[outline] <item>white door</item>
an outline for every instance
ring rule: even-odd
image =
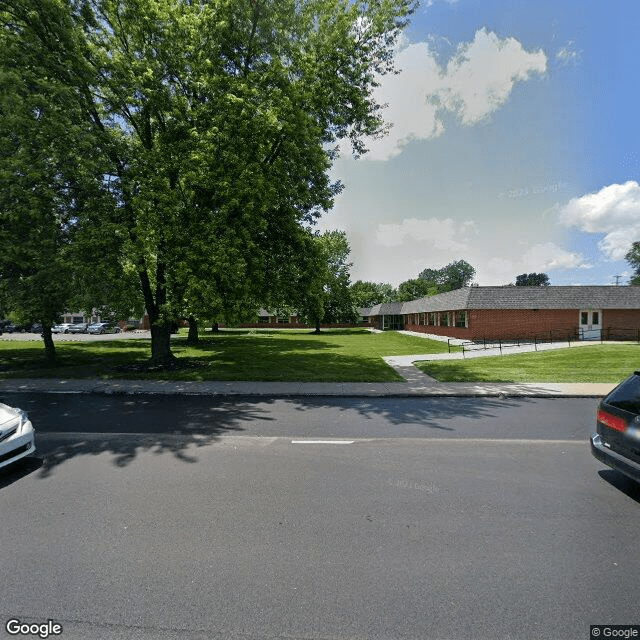
[[[587,340],[598,340],[601,338],[602,322],[602,314],[601,310],[580,310],[580,339]]]

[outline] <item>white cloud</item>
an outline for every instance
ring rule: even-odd
[[[409,218],[404,220],[399,224],[379,224],[376,233],[375,243],[387,247],[397,247],[403,244],[409,239],[428,244],[434,249],[446,251],[459,251],[466,248],[466,237],[469,231],[475,227],[473,221],[466,221],[458,225],[450,218],[442,220],[436,218],[426,219]]]
[[[556,59],[560,64],[564,65],[577,64],[581,60],[581,56],[582,52],[575,49],[575,41],[570,41],[556,53]]]
[[[605,233],[598,245],[601,251],[612,260],[622,260],[633,242],[640,239],[640,185],[633,180],[622,184],[615,184],[605,187],[598,192],[570,200],[559,212],[559,219],[564,226],[576,228],[588,233]]]
[[[448,63],[442,86],[434,94],[435,99],[440,101],[444,108],[457,113],[464,124],[474,124],[492,113],[506,102],[516,82],[528,80],[532,72],[543,74],[546,70],[547,57],[542,50],[531,53],[525,51],[520,43],[514,38],[501,39],[495,34],[484,29],[476,32],[473,43],[459,45],[456,54]]]
[[[426,8],[430,7],[435,4],[438,0],[426,0],[426,2],[421,3]],[[451,4],[455,4],[458,0],[444,0],[446,3]]]
[[[456,114],[463,124],[472,125],[490,116],[508,100],[516,82],[528,80],[533,73],[542,74],[546,71],[547,57],[542,50],[527,52],[515,38],[499,38],[495,33],[482,29],[477,31],[472,42],[460,44],[445,68],[439,64],[436,54],[426,42],[410,44],[397,52],[396,61],[400,74],[383,76],[375,94],[378,102],[389,105],[384,114],[385,119],[393,124],[390,134],[381,140],[371,141],[369,154],[364,157],[373,160],[386,160],[398,155],[409,141],[433,138],[442,134],[444,130],[442,115],[447,111]]]
[[[535,245],[529,248],[522,256],[522,261],[523,270],[530,272],[543,272],[546,270],[580,268],[589,268],[589,265],[584,262],[582,255],[566,251],[554,243],[548,242]]]

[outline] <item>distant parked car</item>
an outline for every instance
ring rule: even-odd
[[[43,329],[43,327],[41,323],[36,323],[32,324],[29,331],[32,333],[42,333]]]
[[[17,324],[11,321],[3,321],[4,323],[2,326],[2,331],[8,333],[23,333],[29,331],[31,325],[21,324]]]
[[[53,332],[51,333],[69,333],[69,329],[72,325],[69,323],[62,323],[64,324],[59,324],[52,327],[51,331]]]
[[[591,452],[601,462],[640,483],[640,371],[636,371],[600,401],[597,412],[597,431],[591,438]]]
[[[19,409],[0,403],[0,468],[5,467],[35,452],[35,438],[33,426],[25,412]]]
[[[87,331],[91,334],[119,333],[123,330],[119,326],[112,323],[104,322],[100,323],[95,323],[89,326]]]
[[[88,327],[89,327],[88,323],[75,323],[70,325],[68,329],[68,333],[87,333]]]

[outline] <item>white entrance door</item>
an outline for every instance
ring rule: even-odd
[[[598,340],[601,338],[602,322],[602,314],[601,310],[580,310],[580,339],[587,340]]]

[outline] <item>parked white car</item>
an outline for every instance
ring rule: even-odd
[[[107,322],[102,322],[98,323],[90,324],[86,331],[90,334],[120,333],[122,330],[119,325]]]
[[[69,329],[72,325],[69,323],[62,323],[64,324],[59,324],[52,327],[51,330],[52,333],[69,333]]]
[[[35,434],[33,426],[25,411],[0,403],[0,468],[6,467],[35,452]]]

